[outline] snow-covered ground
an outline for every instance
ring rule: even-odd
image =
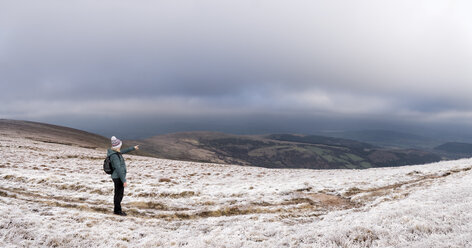
[[[129,187],[125,189],[125,195],[122,206],[128,217],[112,215],[113,182],[102,170],[105,151],[95,150],[41,142],[16,137],[12,134],[2,132],[0,139],[0,247],[472,247],[472,158],[424,165],[362,170],[330,170],[270,169],[166,160],[126,155]]]

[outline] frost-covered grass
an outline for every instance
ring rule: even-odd
[[[3,134],[0,138],[0,230],[0,247],[309,247],[470,247],[472,238],[472,160],[468,159],[413,166],[359,170],[330,170],[270,169],[166,160],[126,155],[129,187],[125,189],[123,208],[130,216],[120,217],[112,214],[113,182],[101,169],[106,152],[57,144],[44,143],[16,137],[12,134]]]

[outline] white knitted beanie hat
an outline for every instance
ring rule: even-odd
[[[111,138],[111,144],[113,149],[116,149],[121,148],[122,144],[122,141],[118,139],[114,136],[112,137]]]

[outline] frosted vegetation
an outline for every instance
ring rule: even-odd
[[[470,247],[472,238],[472,159],[413,166],[359,170],[328,170],[270,169],[166,160],[126,155],[129,187],[125,189],[123,208],[129,215],[123,218],[112,214],[113,182],[102,170],[105,151],[35,141],[21,138],[9,133],[2,133],[0,140],[0,238],[0,247],[235,247]]]

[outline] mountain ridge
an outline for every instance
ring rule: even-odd
[[[214,132],[183,132],[156,136],[143,140],[132,141],[142,145],[142,149],[148,153],[167,158],[179,160],[218,163],[226,163],[257,166],[269,168],[295,168],[328,169],[354,168],[358,169],[374,167],[397,166],[435,162],[442,159],[434,153],[412,149],[389,149],[381,148],[365,143],[352,140],[312,135],[286,134],[252,135],[239,135]]]
[[[54,143],[89,148],[95,149],[108,147],[109,141],[106,137],[96,134],[73,128],[51,124],[37,122],[18,120],[0,119],[0,132],[6,134],[13,131],[17,136],[37,141],[48,143]]]
[[[365,129],[367,130],[349,131],[323,132],[319,133],[321,135],[331,137],[350,139],[356,140],[383,147],[388,148],[409,148],[428,149],[432,149],[437,146],[444,142],[440,140],[428,137],[410,133],[406,132],[394,131],[390,130],[378,129]]]
[[[139,144],[141,149],[134,154],[169,159],[200,162],[234,164],[246,166],[254,166],[270,168],[348,169],[358,169],[374,167],[397,166],[435,162],[440,161],[441,157],[432,152],[413,149],[390,149],[378,147],[367,143],[354,140],[314,135],[290,134],[242,135],[205,131],[197,131],[193,132],[184,132],[159,135],[140,140],[123,140],[125,146],[129,144]],[[109,139],[99,135],[76,129],[49,124],[28,121],[0,120],[0,132],[8,130],[29,139],[49,143],[55,143],[97,149],[104,149],[109,147]]]

